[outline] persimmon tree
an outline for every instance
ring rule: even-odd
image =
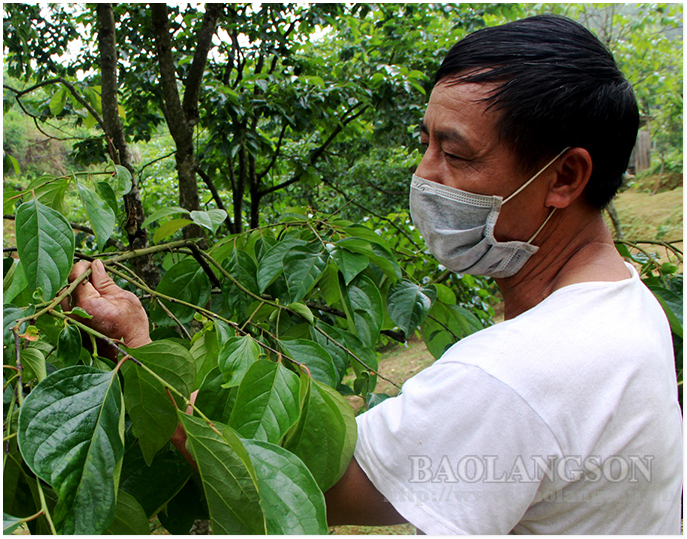
[[[3,264],[4,531],[26,524],[32,533],[149,533],[149,521],[155,514],[170,533],[186,534],[196,519],[209,519],[214,533],[327,533],[323,493],[338,480],[350,460],[356,439],[355,419],[345,396],[359,396],[369,409],[389,396],[378,391],[380,345],[417,336],[436,359],[457,340],[492,323],[493,282],[449,273],[427,254],[404,206],[403,179],[418,159],[413,136],[438,58],[460,33],[522,12],[518,5],[228,5],[147,7],[142,4],[40,5],[5,5],[5,67],[22,85],[5,85],[5,101],[21,108],[43,130],[48,123],[78,123],[92,132],[73,144],[75,165],[68,174],[42,173],[4,192],[3,215],[14,223],[16,241],[8,243]],[[100,259],[117,284],[138,295],[149,315],[152,343],[135,349],[90,329],[88,312],[71,306],[70,294],[88,274],[69,284],[67,277],[74,261]],[[623,255],[634,260],[669,316],[681,370],[681,253],[674,244],[618,244]],[[145,176],[131,159],[130,148],[166,128],[172,136],[178,183],[168,190],[180,201],[177,206],[146,200]],[[185,431],[197,471],[169,443],[179,423]],[[65,54],[79,35],[83,45],[80,55]],[[356,208],[356,220],[344,218],[346,205]]]

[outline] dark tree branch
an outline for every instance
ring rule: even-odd
[[[18,103],[21,103],[19,98],[41,87],[53,84],[59,83],[65,86],[79,103],[86,108],[91,115],[96,119],[96,121],[105,132],[106,130],[103,120],[96,110],[79,94],[73,84],[72,84],[61,77],[55,77],[57,78],[48,79],[23,90],[18,90],[8,85],[3,84],[3,88],[13,92]]]
[[[191,125],[195,125],[199,119],[198,104],[200,90],[208,54],[212,46],[212,39],[214,35],[218,20],[224,9],[224,4],[216,3],[205,3],[206,9],[203,19],[202,27],[197,35],[197,43],[193,58],[185,84],[185,89],[182,107],[187,120]]]
[[[408,239],[413,246],[417,249],[421,249],[414,241],[410,236],[391,220],[388,218],[377,214],[370,209],[363,206],[354,200],[350,199],[347,194],[328,181],[322,177],[322,182],[329,187],[338,193],[343,196],[346,201],[360,208],[366,212],[382,220],[386,221],[397,230],[401,234]]]
[[[258,181],[261,181],[269,172],[274,165],[278,157],[288,124],[284,120],[283,122],[282,129],[280,134],[279,139],[271,160],[263,172],[258,175]]]
[[[217,189],[212,180],[210,176],[201,169],[197,168],[196,171],[204,182],[210,191],[215,202],[218,208],[227,212],[227,217],[225,218],[225,222],[230,230],[233,230],[233,224],[229,214],[224,205]]]
[[[152,27],[155,38],[161,82],[161,87],[165,106],[163,112],[171,133],[175,141],[183,136],[189,131],[179,95],[170,33],[167,5],[163,3],[154,3],[150,6],[152,17]]]
[[[138,174],[140,175],[146,167],[147,167],[159,161],[163,160],[172,156],[176,153],[173,151],[165,155],[154,159],[145,164],[138,170]]]
[[[346,314],[342,311],[331,307],[313,302],[306,301],[305,303],[308,308],[321,311],[326,313],[331,314],[340,318],[346,318]],[[387,330],[381,330],[380,334],[381,333],[399,342],[404,343],[406,342],[406,338],[404,333],[399,331]]]
[[[137,180],[119,114],[118,97],[116,31],[112,4],[99,2],[96,6],[99,57],[101,72],[101,97],[103,120],[102,127],[108,141],[113,161],[124,167],[130,172],[132,179],[132,188],[124,197],[126,219],[124,226],[131,249],[146,249],[149,244],[147,231],[142,227],[145,218]],[[150,256],[134,261],[135,272],[150,286],[156,287],[160,280],[160,272]]]
[[[325,151],[327,148],[348,124],[352,121],[357,118],[365,112],[369,106],[364,106],[356,113],[341,121],[323,144],[312,153],[310,160],[311,167]],[[289,186],[297,182],[301,179],[302,173],[299,173],[290,179],[260,192],[260,198],[271,193]],[[360,105],[356,105],[350,110],[346,112],[345,116],[352,112]]]

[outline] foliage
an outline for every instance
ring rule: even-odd
[[[411,245],[420,238],[406,226],[392,246],[371,227],[294,208],[274,225],[227,236],[202,251],[193,240],[164,241],[174,228],[192,222],[205,226],[212,237],[223,214],[170,208],[153,213],[148,221],[173,218],[158,229],[147,252],[113,251],[109,248],[117,205],[109,206],[108,196],[119,198],[128,186],[127,170],[111,164],[109,190],[98,190],[100,174],[48,177],[5,201],[5,212],[16,210],[18,260],[4,260],[4,364],[5,436],[9,449],[5,466],[5,488],[11,525],[25,520],[32,532],[95,533],[141,530],[156,513],[171,533],[187,533],[195,518],[209,517],[215,533],[326,533],[324,492],[337,481],[349,463],[356,440],[355,419],[343,395],[360,394],[371,405],[381,400],[373,394],[379,375],[376,349],[385,337],[400,340],[420,332],[437,358],[449,345],[489,323],[461,307],[455,294],[444,284],[431,282]],[[116,364],[103,355],[96,340],[104,337],[86,326],[88,315],[82,310],[67,311],[63,301],[78,284],[77,280],[65,288],[73,257],[91,259],[76,248],[76,239],[64,214],[66,190],[78,191],[98,243],[92,247],[121,285],[139,293],[153,324],[153,343],[133,350],[104,338],[122,353]],[[149,288],[122,264],[135,257],[153,253],[166,257],[164,274],[156,291]],[[168,444],[180,421],[188,437],[188,446],[198,465],[197,474]],[[203,502],[184,504],[191,489]],[[354,374],[349,386],[343,382],[348,372]],[[153,502],[150,498],[151,484],[157,487]],[[188,397],[198,390],[194,406]],[[180,412],[192,406],[192,417]]]
[[[616,241],[616,246],[619,252],[623,257],[639,266],[642,280],[652,292],[661,305],[667,317],[671,329],[679,394],[679,402],[682,407],[683,373],[683,274],[681,270],[683,253],[674,245],[682,241],[663,242],[659,241],[642,241],[638,242]],[[663,257],[656,249],[663,251]]]
[[[408,177],[420,158],[415,133],[438,61],[463,33],[551,7],[510,4],[231,4],[220,14],[201,79],[192,73],[204,20],[203,7],[190,4],[168,7],[175,75],[184,91],[200,79],[196,107],[184,112],[191,127],[193,166],[203,180],[198,208],[178,203],[171,154],[179,165],[179,138],[167,121],[156,42],[161,33],[144,4],[115,4],[118,57],[117,113],[129,146],[137,143],[146,161],[129,168],[113,148],[103,112],[106,83],[99,67],[97,11],[85,4],[4,5],[6,67],[5,110],[14,126],[5,146],[5,168],[15,172],[12,191],[4,192],[3,214],[15,219],[17,259],[4,258],[4,531],[26,523],[32,533],[145,533],[154,514],[171,534],[186,534],[196,518],[209,518],[216,533],[327,533],[323,492],[339,479],[350,459],[356,440],[355,422],[344,396],[357,394],[371,406],[384,398],[374,392],[379,375],[377,349],[389,341],[419,336],[435,358],[464,336],[491,324],[495,286],[491,279],[454,275],[423,253],[423,243],[406,210]],[[100,258],[119,285],[137,293],[149,314],[153,344],[131,350],[87,327],[88,313],[69,307],[69,295],[79,282],[66,283],[72,260]],[[675,265],[658,263],[654,254],[635,243],[623,254],[642,264],[642,273],[669,316],[682,381],[682,276]],[[40,130],[69,127],[74,163],[34,174],[21,157],[25,128],[15,121],[18,106]],[[644,93],[647,110],[662,117],[668,148],[675,149],[672,116],[682,112],[676,86],[670,86],[674,107],[660,97],[662,81],[649,78]],[[151,231],[152,246],[125,251],[130,204],[122,202],[139,184],[144,195],[142,229]],[[676,24],[675,8],[641,7],[640,31]],[[168,442],[181,422],[199,469],[194,470]],[[156,287],[141,279],[135,262],[149,256],[162,277]],[[179,239],[194,224],[206,235],[202,241]],[[663,60],[672,62],[672,44],[660,40]],[[648,56],[653,42],[642,45],[637,37],[631,42]],[[117,348],[120,358],[113,362],[102,351]],[[665,162],[681,161],[681,154],[665,152]],[[618,48],[632,64],[632,45]],[[81,53],[68,55],[80,38]],[[657,69],[648,59],[641,69]],[[655,18],[664,9],[667,23]]]

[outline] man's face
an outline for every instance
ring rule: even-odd
[[[487,104],[480,102],[494,86],[481,84],[466,84],[448,85],[440,83],[433,89],[421,128],[421,141],[427,149],[415,175],[419,177],[468,192],[487,195],[498,195],[506,199],[530,178],[517,171],[517,157],[510,148],[500,141],[496,126],[500,113],[493,110],[487,111]],[[544,207],[548,174],[546,173],[502,207],[495,231],[495,236],[498,241],[527,240],[536,231],[548,214],[548,209]]]

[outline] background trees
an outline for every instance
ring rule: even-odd
[[[16,219],[16,235],[4,235],[9,255],[4,260],[5,489],[6,511],[38,532],[139,532],[156,513],[170,532],[186,533],[195,518],[211,518],[215,531],[297,533],[323,532],[323,491],[339,476],[356,440],[350,412],[341,395],[358,394],[372,407],[386,396],[375,393],[380,346],[419,335],[435,358],[461,337],[491,323],[495,290],[489,280],[449,274],[427,255],[406,211],[408,180],[420,157],[416,132],[439,60],[459,37],[477,28],[548,10],[577,17],[594,29],[615,52],[635,86],[664,167],[681,170],[681,40],[681,6],[465,4],[189,4],[170,6],[162,4],[5,4],[4,9],[4,212],[7,224]],[[113,364],[99,351],[95,333],[84,325],[83,313],[62,311],[67,275],[74,258],[101,258],[118,283],[139,294],[153,321],[153,346],[134,352],[115,342],[126,361]],[[646,246],[618,246],[638,264],[669,315],[681,371],[681,253],[673,243],[663,243],[662,259]],[[85,440],[77,440],[65,420],[50,424],[61,442],[49,458],[35,459],[47,405],[62,408],[85,429]],[[79,453],[69,471],[84,479],[76,489],[56,473],[64,453],[87,441],[111,467],[88,469],[89,455]],[[197,476],[167,445],[177,421],[183,420],[201,468]],[[238,484],[215,484],[213,467],[228,462]],[[193,390],[200,390],[194,418],[178,418]],[[97,497],[86,509],[75,500]],[[96,403],[96,418],[85,409]],[[274,470],[292,469],[286,478]]]

